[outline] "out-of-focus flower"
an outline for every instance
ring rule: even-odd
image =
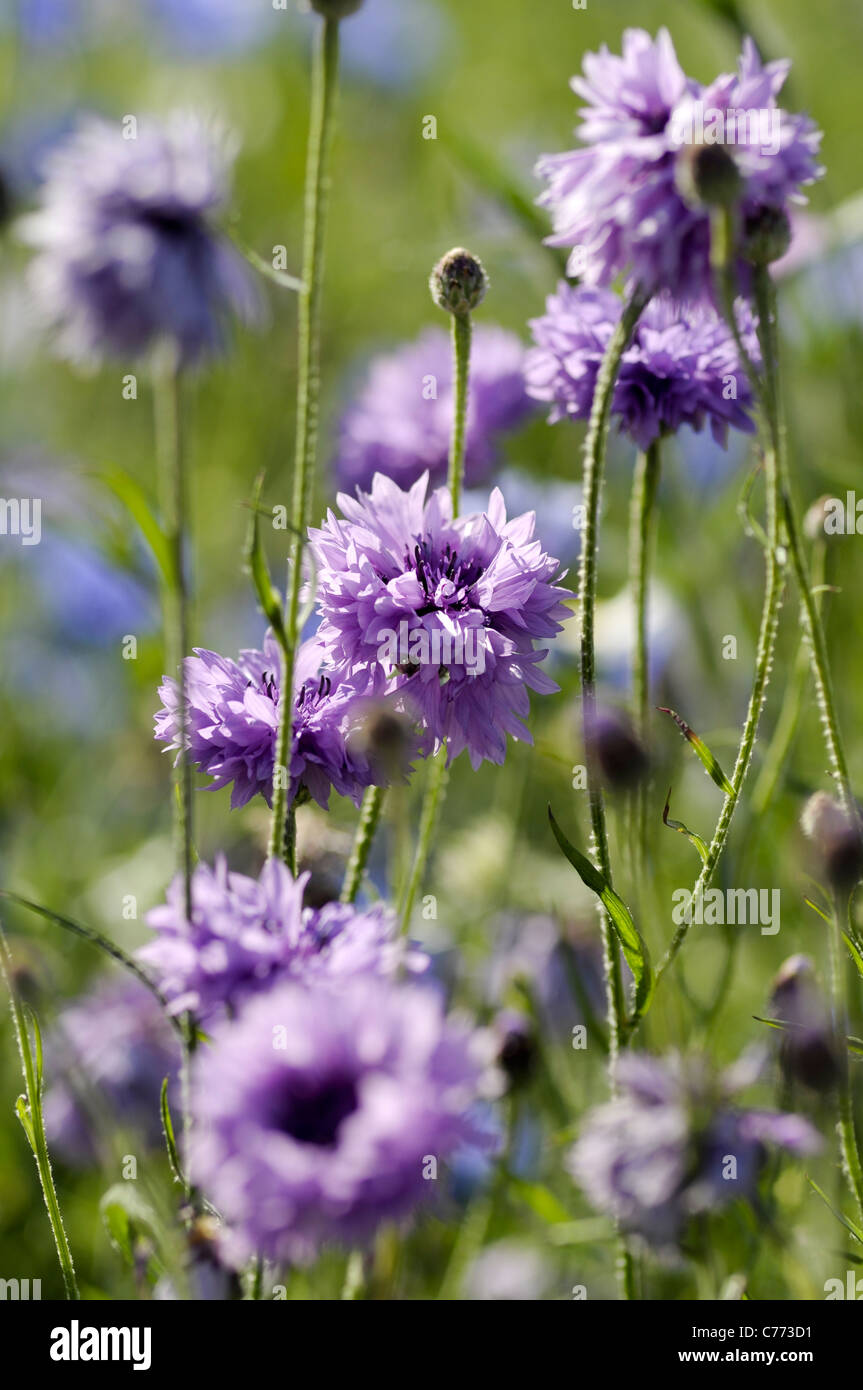
[[[466,1296],[473,1301],[536,1301],[542,1299],[548,1291],[551,1280],[550,1262],[540,1250],[519,1240],[507,1239],[497,1241],[483,1249],[466,1272],[464,1286]]]
[[[797,954],[785,961],[773,983],[770,1005],[771,1016],[787,1025],[781,1032],[780,1063],[787,1077],[801,1082],[812,1090],[823,1093],[835,1085],[841,1073],[842,1059],[837,1050],[829,1013],[817,986],[813,962],[807,956]]]
[[[257,879],[230,872],[224,859],[218,859],[214,869],[199,863],[193,874],[191,923],[186,920],[183,884],[178,876],[170,886],[165,904],[150,911],[145,918],[157,937],[138,951],[139,958],[153,973],[174,1014],[189,1009],[201,1020],[227,1009],[233,1012],[248,995],[271,987],[274,981],[296,979],[307,983],[322,976],[333,982],[361,973],[391,975],[403,964],[414,970],[424,969],[428,958],[410,949],[396,931],[394,914],[379,905],[364,911],[333,901],[318,909],[302,907],[308,873],[294,879],[282,861],[270,859]]]
[[[622,712],[610,707],[603,707],[595,710],[590,718],[586,731],[587,745],[605,783],[611,791],[631,790],[646,777],[649,767],[649,758],[646,750],[634,731],[630,721]]]
[[[709,305],[677,305],[663,295],[651,301],[641,317],[621,364],[612,400],[612,414],[621,429],[641,450],[686,425],[699,432],[708,423],[714,440],[725,445],[729,426],[750,434],[756,428],[748,412],[752,404],[751,391],[732,336],[725,323]],[[620,318],[621,300],[611,291],[572,287],[563,282],[548,300],[546,314],[530,323],[536,345],[526,356],[525,377],[529,395],[551,404],[550,422],[569,417],[582,420],[589,419],[599,368],[606,348]],[[758,345],[751,318],[742,301],[738,303],[738,318],[750,357],[758,361]]]
[[[534,517],[530,513],[507,522],[504,496],[495,488],[486,511],[453,519],[449,492],[440,487],[427,499],[427,474],[406,491],[378,473],[369,494],[337,497],[344,521],[330,511],[322,528],[309,531],[318,577],[317,601],[324,620],[318,634],[336,664],[350,670],[368,666],[379,688],[407,694],[436,744],[446,739],[450,761],[466,748],[475,769],[485,760],[503,763],[507,736],[531,741],[522,720],[529,712],[528,688],[544,693],[558,689],[538,667],[545,653],[534,649],[534,640],[554,636],[569,613],[563,602],[571,593],[556,584],[558,565],[533,538]]]
[[[372,361],[364,385],[342,419],[336,461],[337,482],[346,490],[367,489],[378,471],[394,479],[403,487],[411,486],[427,469],[434,484],[445,481],[453,414],[452,349],[447,331],[436,328],[427,330],[417,341]],[[498,437],[520,424],[532,407],[523,382],[524,348],[516,335],[495,326],[479,325],[473,333],[466,435],[466,479],[470,485],[487,478],[496,462]]]
[[[39,304],[58,331],[58,349],[75,360],[92,361],[109,354],[140,356],[162,341],[170,342],[184,363],[192,363],[221,348],[230,313],[253,320],[258,304],[256,289],[245,262],[215,227],[214,220],[226,205],[231,158],[226,144],[193,115],[177,112],[164,126],[142,121],[134,139],[124,138],[123,126],[91,117],[48,156],[41,208],[20,222],[22,237],[38,250],[31,268],[31,281]]]
[[[550,210],[555,228],[549,244],[573,247],[569,270],[591,286],[608,285],[623,272],[651,292],[666,288],[680,300],[712,297],[709,209],[684,200],[678,184],[679,164],[691,145],[710,145],[702,128],[717,121],[740,178],[740,211],[744,225],[753,223],[765,212],[785,213],[792,201],[802,201],[800,190],[815,181],[822,172],[817,158],[821,135],[808,117],[780,111],[776,101],[791,65],[785,61],[762,64],[751,38],[744,41],[737,74],[724,75],[702,88],[681,70],[668,32],[661,28],[655,40],[642,29],[625,30],[620,58],[604,48],[585,57],[582,77],[571,80],[574,91],[587,102],[577,132],[583,147],[539,160],[538,171],[549,183],[539,201]],[[729,126],[731,112],[756,116]]]
[[[43,1101],[48,1141],[73,1162],[90,1162],[94,1156],[94,1135],[99,1129],[99,1109],[106,1108],[110,1118],[140,1132],[153,1147],[161,1143],[159,1100],[162,1083],[166,1075],[175,1082],[180,1062],[179,1043],[154,995],[142,984],[125,979],[104,983],[60,1013],[55,1027],[46,1040],[46,1075],[50,1081]]]
[[[184,662],[188,708],[187,739],[191,761],[214,780],[208,791],[232,785],[231,808],[241,807],[259,792],[270,805],[280,710],[281,655],[275,638],[268,632],[262,649],[241,651],[237,662],[201,648]],[[289,793],[290,801],[303,791],[326,808],[331,788],[359,803],[365,788],[377,780],[377,772],[365,750],[351,739],[351,731],[361,723],[366,709],[365,698],[369,693],[369,675],[361,667],[354,676],[344,676],[327,664],[325,651],[316,639],[310,639],[298,650],[294,674],[295,707]],[[155,716],[155,738],[179,749],[178,682],[167,676],[159,692],[164,707]]]
[[[819,1151],[820,1135],[800,1116],[737,1107],[734,1094],[754,1078],[746,1065],[714,1077],[702,1058],[675,1055],[662,1059],[630,1052],[618,1064],[619,1096],[588,1114],[570,1160],[571,1172],[594,1205],[659,1247],[679,1243],[690,1217],[699,1212],[718,1209],[737,1198],[754,1200],[770,1143],[800,1156]]]
[[[216,1032],[213,1046],[199,1057],[193,1083],[192,1176],[225,1218],[224,1248],[227,1260],[238,1266],[256,1251],[278,1262],[312,1256],[324,1241],[352,1246],[367,1240],[382,1222],[402,1219],[436,1190],[438,1168],[459,1146],[483,1140],[470,1111],[484,1084],[489,1055],[484,1037],[445,1017],[437,991],[359,978],[333,998],[328,989],[284,985],[252,1001],[237,1021]]]

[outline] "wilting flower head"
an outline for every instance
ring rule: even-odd
[[[86,1162],[94,1155],[93,1137],[98,1128],[100,1106],[109,1110],[112,1116],[144,1135],[152,1146],[160,1144],[159,1097],[164,1077],[176,1079],[180,1058],[179,1042],[154,994],[142,984],[126,978],[104,982],[60,1013],[54,1028],[46,1040],[48,1077],[52,1078],[44,1099],[47,1137],[69,1159]],[[88,1095],[94,1100],[92,1109],[88,1108]]]
[[[187,739],[191,761],[214,780],[208,791],[232,785],[231,808],[243,807],[258,792],[270,804],[280,710],[281,655],[275,638],[268,632],[262,650],[242,650],[237,662],[201,648],[184,662],[187,702]],[[295,707],[289,793],[291,801],[303,790],[326,809],[331,787],[358,803],[365,788],[377,780],[378,768],[350,734],[364,715],[369,676],[362,670],[348,677],[326,667],[324,650],[314,638],[299,647],[294,670]],[[155,738],[179,749],[180,724],[177,681],[167,676],[159,692],[164,707],[155,716]]]
[[[712,1077],[703,1059],[675,1055],[662,1059],[634,1053],[621,1058],[618,1069],[619,1096],[589,1114],[570,1160],[570,1170],[593,1204],[656,1245],[671,1245],[679,1241],[692,1214],[717,1208],[739,1197],[753,1200],[766,1156],[765,1144],[772,1143],[798,1154],[810,1154],[820,1148],[820,1136],[798,1115],[737,1108],[733,1095],[755,1077],[746,1062],[719,1077]]]
[[[323,527],[309,531],[318,577],[318,601],[324,620],[318,634],[334,661],[349,670],[368,665],[379,687],[408,693],[433,741],[447,740],[450,761],[466,748],[475,769],[484,759],[503,763],[507,735],[531,741],[522,720],[529,712],[528,687],[545,694],[558,688],[538,667],[546,652],[534,650],[534,640],[554,636],[569,613],[561,601],[572,595],[555,584],[558,565],[533,538],[532,512],[507,522],[504,498],[495,488],[486,511],[453,519],[449,490],[440,487],[427,499],[428,476],[424,475],[406,492],[378,473],[369,494],[337,497],[345,521],[329,512]]]
[[[704,89],[682,72],[668,31],[661,29],[654,41],[643,29],[628,29],[623,34],[622,56],[612,55],[606,47],[585,56],[582,77],[571,80],[574,91],[587,102],[578,132],[583,148],[540,159],[538,171],[549,183],[539,201],[551,211],[554,229],[550,244],[574,247],[569,268],[589,285],[608,285],[618,274],[627,273],[650,293],[665,288],[682,300],[711,294],[709,210],[684,200],[678,186],[679,163],[690,143],[710,145],[718,129],[740,175],[740,209],[744,223],[756,223],[763,212],[785,213],[791,201],[803,201],[799,190],[821,176],[817,156],[821,136],[809,118],[780,111],[776,101],[790,66],[788,62],[762,64],[751,38],[744,41],[737,75],[724,75]],[[752,118],[730,124],[731,112],[754,113]]]
[[[729,426],[751,434],[755,427],[748,412],[753,400],[745,368],[740,362],[732,333],[709,305],[677,305],[663,295],[647,305],[623,358],[613,396],[612,413],[620,428],[642,451],[660,437],[688,425],[699,431],[708,423],[714,440],[725,446]],[[536,346],[526,354],[525,377],[529,395],[551,404],[550,422],[567,417],[588,420],[602,357],[621,315],[621,301],[609,290],[577,288],[562,283],[548,300],[546,314],[530,323]],[[758,345],[750,317],[741,300],[737,312],[749,355],[758,361]]]
[[[171,883],[165,904],[147,913],[147,923],[158,935],[138,952],[139,959],[152,970],[174,1014],[190,1009],[200,1020],[226,1008],[233,1010],[250,994],[270,987],[275,980],[296,979],[307,983],[322,976],[334,982],[359,973],[392,974],[403,962],[417,971],[428,963],[423,954],[406,950],[404,940],[396,935],[394,914],[379,905],[365,911],[340,903],[329,903],[320,908],[303,908],[303,895],[309,874],[294,879],[282,861],[270,859],[257,879],[230,872],[223,857],[212,868],[199,863],[192,878],[192,923],[186,921],[183,886],[179,876]]]
[[[336,463],[338,481],[345,490],[368,489],[377,471],[393,478],[403,487],[410,486],[428,469],[434,484],[445,481],[453,414],[452,349],[447,331],[435,328],[427,330],[417,341],[372,361],[364,386],[342,419]],[[474,330],[471,358],[469,399],[466,429],[466,479],[470,485],[488,477],[495,463],[497,437],[518,425],[531,408],[522,377],[524,349],[517,336],[499,327],[482,325]]]
[[[138,356],[165,339],[187,364],[216,351],[223,341],[225,322],[230,310],[250,319],[258,306],[254,284],[241,257],[216,230],[212,221],[227,203],[229,154],[206,127],[190,114],[175,114],[164,127],[142,121],[134,139],[125,138],[121,124],[90,118],[48,157],[41,209],[22,222],[22,234],[38,251],[32,267],[32,282],[39,301],[58,328],[60,349],[73,359],[97,360],[107,353]]]
[[[277,1261],[303,1258],[327,1240],[353,1245],[368,1238],[381,1222],[400,1219],[438,1188],[429,1178],[459,1145],[485,1140],[470,1111],[483,1083],[487,1059],[483,1037],[446,1018],[437,991],[361,978],[339,992],[335,1001],[327,988],[278,987],[250,1003],[237,1021],[216,1032],[214,1045],[199,1057],[193,1083],[194,1132],[191,1168],[194,1178],[225,1218],[225,1254],[238,1265],[256,1251]]]

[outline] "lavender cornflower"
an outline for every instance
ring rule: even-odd
[[[166,903],[148,912],[146,921],[157,937],[138,951],[138,958],[152,971],[174,1014],[189,1010],[203,1020],[226,1009],[233,1012],[248,995],[271,987],[274,981],[296,979],[306,983],[323,976],[333,982],[360,973],[393,974],[403,963],[413,971],[423,970],[429,961],[421,952],[410,950],[396,934],[394,914],[379,905],[364,912],[345,904],[329,903],[320,908],[302,908],[308,872],[294,879],[280,859],[268,860],[257,880],[228,870],[225,858],[218,858],[214,868],[199,863],[192,878],[192,923],[186,921],[183,883],[179,877],[170,884]]]
[[[407,491],[378,473],[370,493],[337,497],[345,521],[329,512],[323,527],[309,531],[318,574],[318,603],[324,619],[318,634],[336,664],[350,670],[368,666],[379,689],[408,693],[435,745],[446,739],[450,761],[466,748],[474,769],[485,759],[500,764],[505,758],[506,736],[532,741],[522,721],[529,711],[528,688],[546,694],[558,688],[538,667],[546,652],[534,650],[534,640],[555,636],[569,612],[562,602],[572,594],[556,584],[558,565],[533,538],[534,517],[531,512],[507,522],[504,498],[495,488],[486,511],[453,519],[449,490],[440,487],[427,498],[428,475],[424,475]]]
[[[452,350],[447,332],[435,327],[393,353],[373,359],[365,383],[342,419],[335,467],[338,481],[345,490],[368,489],[376,472],[383,473],[408,488],[428,469],[434,485],[446,480],[453,407]],[[522,377],[524,349],[517,336],[496,326],[480,326],[474,330],[470,372],[470,391],[466,427],[466,476],[469,486],[488,478],[497,459],[496,438],[519,425],[531,408]]]
[[[107,353],[137,357],[167,339],[186,365],[214,352],[222,345],[225,321],[231,311],[252,320],[258,304],[254,283],[242,258],[216,229],[213,220],[226,207],[230,153],[201,122],[189,114],[177,113],[163,126],[142,122],[134,139],[125,138],[123,126],[91,118],[48,155],[41,209],[21,222],[22,236],[37,249],[30,276],[38,302],[59,330],[59,349],[74,360],[98,360]]]
[[[633,1053],[622,1056],[618,1068],[619,1096],[590,1113],[569,1161],[572,1174],[596,1207],[614,1216],[625,1227],[660,1247],[679,1243],[691,1215],[715,1209],[739,1197],[753,1201],[766,1157],[765,1145],[771,1143],[796,1154],[810,1154],[820,1149],[820,1137],[808,1122],[797,1115],[739,1108],[733,1103],[735,1094],[756,1077],[748,1058],[717,1078],[711,1075],[703,1059],[672,1055],[664,1059]]]
[[[583,148],[540,159],[537,170],[549,183],[539,201],[551,211],[554,228],[549,244],[573,247],[569,270],[592,286],[605,286],[623,272],[651,293],[666,288],[679,299],[701,299],[712,295],[709,210],[683,198],[678,181],[688,145],[713,150],[718,133],[723,149],[731,154],[739,181],[739,199],[744,225],[756,223],[763,214],[785,215],[790,203],[805,201],[799,191],[822,175],[817,156],[821,135],[809,118],[780,111],[776,100],[791,64],[777,61],[763,66],[751,38],[744,41],[737,75],[723,75],[705,89],[687,77],[679,65],[670,35],[662,28],[654,41],[645,30],[628,29],[623,34],[622,57],[611,54],[606,47],[585,56],[582,77],[572,79],[573,90],[587,102],[578,132]]]
[[[756,429],[750,414],[752,395],[745,369],[741,366],[732,333],[709,305],[676,305],[666,295],[653,300],[644,311],[622,360],[613,396],[612,414],[625,434],[643,451],[661,436],[676,432],[686,425],[699,432],[707,422],[715,442],[726,445],[729,426],[749,434]],[[621,301],[609,290],[577,288],[562,283],[548,300],[546,314],[530,323],[536,345],[526,356],[525,375],[529,395],[551,404],[551,423],[566,417],[589,420],[599,366],[621,314]],[[751,317],[741,300],[736,310],[748,353],[753,360],[759,361],[757,340]]]
[[[45,1095],[44,1109],[48,1139],[72,1162],[89,1162],[95,1158],[94,1138],[100,1107],[144,1136],[153,1147],[161,1143],[159,1100],[162,1081],[168,1075],[174,1085],[179,1069],[180,1046],[157,999],[143,984],[125,978],[105,981],[60,1013],[54,1028],[46,1040],[47,1074],[51,1080]]]
[[[201,648],[185,661],[189,751],[192,763],[214,779],[208,790],[215,790],[231,785],[231,808],[244,806],[259,792],[270,805],[279,719],[281,656],[275,637],[267,632],[262,650],[242,650],[237,662]],[[302,792],[326,809],[331,788],[359,803],[365,788],[377,780],[378,771],[360,743],[350,736],[363,720],[370,675],[361,669],[349,677],[325,667],[325,653],[317,639],[310,639],[298,650],[294,673],[295,709],[289,792],[291,802]],[[177,681],[166,676],[159,692],[163,705],[155,718],[155,737],[173,749],[180,748]]]
[[[382,1222],[401,1219],[436,1191],[438,1166],[460,1145],[487,1141],[470,1108],[486,1082],[489,1052],[483,1036],[446,1017],[437,990],[358,978],[333,998],[328,988],[305,989],[288,983],[252,1001],[237,1021],[216,1031],[213,1047],[200,1054],[193,1079],[191,1175],[225,1218],[224,1256],[238,1266],[256,1251],[275,1261],[309,1258],[323,1242],[334,1241],[351,1246],[368,1239]]]

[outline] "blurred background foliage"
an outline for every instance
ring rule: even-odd
[[[146,938],[143,914],[162,897],[171,869],[167,759],[151,736],[163,660],[155,573],[144,543],[104,476],[119,467],[154,497],[151,394],[144,370],[117,362],[88,377],[53,359],[28,307],[12,220],[38,195],[37,155],[82,110],[140,117],[191,104],[220,114],[240,135],[232,231],[265,258],[284,244],[290,270],[299,268],[308,91],[309,23],[260,3],[260,32],[226,38],[204,7],[133,0],[82,29],[69,5],[3,0],[0,36],[0,172],[9,216],[0,250],[0,493],[43,498],[41,545],[0,537],[0,884],[92,924],[130,949]],[[536,156],[570,146],[577,102],[567,85],[588,49],[618,46],[624,26],[670,27],[683,67],[702,81],[734,66],[741,32],[753,32],[765,56],[793,59],[787,104],[809,110],[823,129],[827,178],[814,190],[811,211],[826,217],[862,191],[858,119],[863,10],[836,1],[592,0],[580,11],[567,0],[368,0],[361,16],[344,24],[344,73],[335,161],[324,311],[324,407],[317,509],[330,504],[337,421],[370,356],[442,321],[426,290],[429,267],[451,245],[466,244],[483,258],[493,283],[480,317],[522,334],[556,282],[555,257],[501,194],[495,167],[530,207]],[[573,840],[586,844],[584,794],[572,789],[572,767],[580,762],[575,636],[564,636],[549,661],[562,693],[533,702],[534,749],[511,744],[505,768],[455,766],[427,889],[439,902],[427,939],[456,998],[485,1018],[505,994],[513,943],[536,996],[561,967],[558,934],[588,996],[595,988],[596,923],[589,898],[550,840],[547,801]],[[657,634],[656,703],[674,704],[729,766],[748,697],[762,587],[762,552],[740,522],[738,497],[755,455],[691,440],[668,454],[661,495],[656,577],[664,596]],[[195,527],[193,640],[231,655],[264,635],[241,560],[249,494],[263,469],[267,505],[289,502],[295,383],[295,296],[265,282],[269,321],[260,333],[238,331],[226,359],[185,386]],[[576,1283],[596,1298],[614,1293],[610,1234],[559,1167],[564,1142],[606,1090],[600,1048],[572,1052],[568,1031],[581,1014],[570,1004],[544,1012],[549,1073],[518,1103],[517,1183],[483,1223],[473,1219],[488,1195],[481,1170],[459,1174],[438,1215],[409,1238],[393,1286],[405,1297],[429,1296],[450,1253],[465,1260],[472,1239],[514,1242],[542,1258],[541,1297],[567,1298]],[[653,1048],[706,1046],[723,1064],[760,1038],[771,978],[786,955],[806,950],[826,969],[823,924],[804,904],[811,866],[796,822],[806,792],[827,785],[824,754],[808,686],[798,732],[778,793],[762,817],[742,807],[723,866],[725,883],[782,889],[782,930],[696,928],[657,1002],[643,1040]],[[862,462],[863,249],[856,247],[852,208],[850,244],[783,282],[785,396],[799,500],[855,487]],[[648,1297],[713,1297],[731,1272],[746,1271],[751,1298],[815,1298],[848,1267],[847,1235],[810,1190],[799,1166],[782,1171],[759,1223],[742,1207],[709,1224],[700,1268],[647,1266]],[[698,864],[691,846],[659,823],[665,787],[673,785],[672,813],[709,837],[720,796],[671,725],[656,719],[652,900],[629,902],[658,958],[670,934],[671,889],[692,886]],[[43,1297],[62,1290],[32,1161],[12,1108],[21,1080],[6,1012],[0,1022],[0,1277],[43,1278]],[[859,602],[860,538],[830,541],[827,621],[853,778],[863,778],[863,613]],[[147,1283],[113,1251],[98,1214],[98,1198],[120,1175],[115,1155],[92,1167],[54,1166],[86,1295],[128,1298]],[[104,972],[104,961],[86,945],[17,910],[4,912],[14,958],[44,1025]],[[581,426],[548,428],[539,414],[503,446],[507,462],[529,476],[537,508],[575,561],[578,542],[549,486],[580,477]],[[198,853],[226,852],[234,867],[256,873],[266,847],[265,807],[229,814],[227,795],[199,793]],[[600,595],[611,601],[625,585],[630,452],[616,445],[604,500]],[[773,730],[800,639],[795,595],[788,592],[759,751]],[[352,806],[300,816],[305,854],[342,853],[356,819]],[[624,701],[627,627],[620,603],[607,610],[601,636],[609,696]],[[374,872],[380,885],[405,827],[416,825],[421,778],[393,803]],[[814,1110],[828,1143],[811,1171],[831,1198],[843,1200],[830,1119]],[[291,1285],[293,1296],[332,1296],[342,1268],[334,1255]],[[166,1206],[171,1200],[165,1159],[127,1141]],[[630,899],[623,808],[613,822],[619,889]],[[274,573],[283,573],[283,531],[268,538]],[[138,371],[137,400],[123,399],[123,376]],[[737,636],[737,660],[722,660],[722,639]],[[137,659],[122,659],[125,636],[137,637]],[[137,898],[137,921],[121,915],[127,894]],[[422,138],[427,115],[437,118],[437,140]]]

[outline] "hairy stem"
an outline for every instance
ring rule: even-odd
[[[635,639],[632,670],[632,694],[636,727],[643,746],[647,748],[649,741],[649,656],[648,648],[649,606],[649,581],[655,504],[661,468],[660,442],[656,440],[645,452],[639,452],[636,462],[631,503],[629,566],[635,616]],[[639,876],[643,874],[647,858],[647,830],[648,784],[644,778],[635,789],[634,802],[636,829],[636,858]]]
[[[339,50],[339,21],[326,17],[320,31],[313,65],[311,111],[306,173],[302,289],[299,294],[297,406],[292,513],[292,541],[285,611],[286,644],[282,650],[281,713],[276,744],[269,857],[283,856],[290,869],[295,872],[295,809],[288,805],[294,710],[293,687],[304,552],[316,458],[320,393],[320,331],[329,168],[338,80]]]
[[[414,903],[424,876],[439,811],[445,792],[448,776],[446,747],[442,746],[435,757],[428,763],[428,777],[424,797],[416,847],[410,875],[403,898],[400,911],[401,932],[406,935],[409,930]]]
[[[845,956],[842,924],[845,915],[841,898],[835,899],[830,930],[830,974],[834,1032],[838,1054],[841,1058],[838,1088],[838,1132],[844,1172],[857,1206],[859,1216],[863,1220],[863,1174],[854,1118],[853,1094],[846,1042],[849,1031],[849,1011],[846,984]]]
[[[354,902],[360,887],[380,819],[384,798],[384,788],[373,786],[367,789],[364,795],[360,817],[340,896],[340,902],[350,904]]]
[[[472,328],[472,321],[469,313],[452,315],[452,336],[454,371],[454,406],[448,472],[448,482],[452,503],[453,519],[459,516],[462,480],[464,472],[466,425]]]

